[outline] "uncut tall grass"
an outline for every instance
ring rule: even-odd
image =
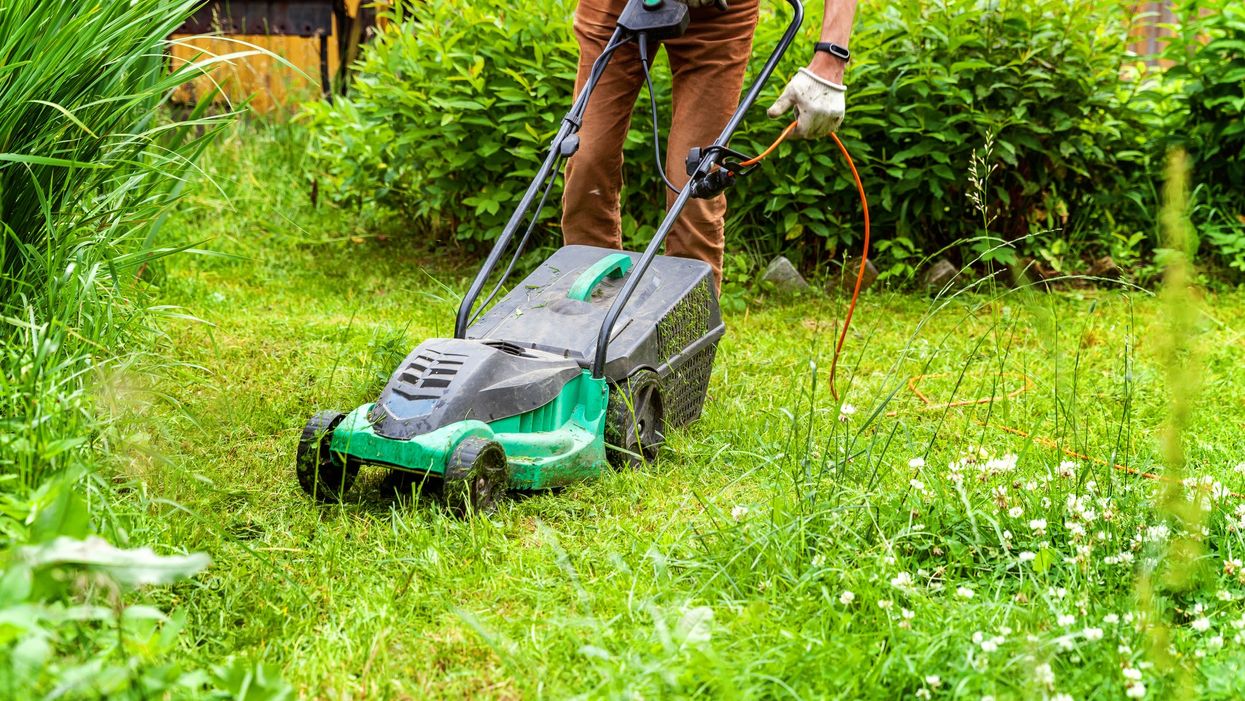
[[[100,431],[86,395],[89,379],[104,366],[133,352],[135,336],[145,333],[141,274],[150,260],[168,252],[160,248],[159,227],[194,169],[193,162],[226,117],[206,115],[207,98],[175,122],[168,107],[174,89],[202,72],[202,64],[170,65],[169,36],[196,8],[194,0],[140,0],[94,3],[3,0],[0,4],[0,481],[0,494],[15,500],[53,476],[83,470],[88,449]],[[0,532],[13,535],[17,525],[9,523]]]

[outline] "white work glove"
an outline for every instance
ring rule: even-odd
[[[777,118],[795,107],[798,124],[792,135],[801,138],[813,138],[822,137],[837,130],[843,121],[845,110],[845,86],[822,78],[806,68],[800,68],[796,75],[792,78],[778,99],[767,112],[771,118]]]

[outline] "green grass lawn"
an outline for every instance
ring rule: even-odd
[[[971,292],[940,298],[872,291],[862,297],[840,372],[841,405],[830,396],[827,369],[843,300],[834,294],[783,302],[759,295],[729,317],[702,421],[671,434],[660,462],[554,493],[514,496],[493,516],[457,521],[432,500],[396,501],[380,492],[381,473],[368,472],[341,506],[315,506],[294,482],[293,457],[299,430],[312,411],[370,402],[403,355],[424,337],[451,335],[454,309],[474,265],[451,251],[432,252],[412,233],[389,230],[380,241],[354,213],[308,205],[295,142],[260,131],[244,131],[215,152],[208,167],[224,192],[201,186],[171,228],[224,256],[182,256],[167,263],[156,299],[200,321],[169,317],[153,381],[119,381],[112,400],[121,412],[116,479],[143,484],[116,507],[132,541],[178,543],[215,559],[206,574],[156,596],[188,613],[195,643],[183,653],[202,662],[238,655],[270,660],[309,698],[676,698],[1179,698],[1239,698],[1245,685],[1244,501],[1221,491],[1245,492],[1241,358],[1245,295],[1164,298],[1107,288],[1049,293],[981,283]],[[1183,439],[1186,471],[1164,467],[1159,436],[1172,415]],[[1111,464],[1209,481],[1186,490],[1114,470]],[[931,404],[925,406],[907,385],[917,375]],[[939,409],[946,402],[991,397],[990,403]],[[1171,323],[1182,319],[1193,328],[1172,343]],[[1200,368],[1194,384],[1181,368]]]

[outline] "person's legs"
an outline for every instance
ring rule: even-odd
[[[721,132],[738,104],[749,57],[758,13],[758,0],[732,0],[729,11],[723,12],[711,6],[693,10],[688,30],[683,37],[664,42],[673,73],[673,118],[667,148],[667,175],[680,188],[687,180],[685,160],[692,147],[709,145]],[[667,239],[667,255],[704,260],[713,267],[716,280],[720,287],[724,246],[725,194],[709,200],[690,199]],[[668,206],[676,195],[668,192]]]
[[[569,159],[566,167],[562,217],[563,239],[566,244],[582,244],[621,249],[621,228],[619,202],[622,179],[622,150],[636,99],[643,81],[636,44],[630,43],[617,50],[591,96],[579,134],[580,144],[578,152]],[[582,90],[593,65],[612,35],[626,0],[580,0],[574,19],[574,31],[580,47],[576,95]]]

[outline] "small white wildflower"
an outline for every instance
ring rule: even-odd
[[[1057,622],[1059,626],[1066,627],[1072,625],[1076,620],[1075,616],[1068,614],[1060,614],[1057,618]]]
[[[849,606],[854,602],[856,597],[854,593],[849,590],[845,590],[840,595],[838,599],[841,604],[845,606]]]
[[[853,415],[855,414],[857,410],[853,405],[845,403],[840,408],[840,420],[845,422]]]
[[[1144,684],[1140,682],[1135,682],[1127,686],[1126,691],[1126,697],[1134,699],[1144,698],[1147,692],[1147,690]]]
[[[1142,673],[1137,669],[1130,667],[1123,668],[1123,675],[1126,680],[1133,681],[1140,681],[1142,677]]]
[[[937,688],[940,687],[942,682],[940,676],[936,675],[927,675],[924,680],[927,685],[933,688]]]
[[[982,641],[981,646],[983,652],[990,653],[997,651],[999,645],[994,638]]]
[[[1208,639],[1207,646],[1212,650],[1217,650],[1222,648],[1224,644],[1224,637],[1217,635]]]
[[[877,605],[884,610],[892,607],[893,603],[890,599],[882,599],[877,602]]]
[[[1120,620],[1118,615],[1114,613],[1110,613],[1105,615],[1103,620],[1105,624],[1113,625],[1118,624],[1119,620]]]
[[[747,515],[749,511],[748,507],[741,505],[735,505],[731,511],[731,516],[735,521],[739,521]]]
[[[980,645],[984,639],[984,634],[980,631],[975,631],[972,636],[972,642],[975,644]]]
[[[919,469],[925,467],[925,462],[924,458],[917,457],[909,460],[908,466],[913,469]]]
[[[1035,680],[1039,683],[1049,688],[1055,683],[1055,676],[1050,664],[1046,663],[1042,663],[1035,668],[1034,673]]]
[[[1096,627],[1088,627],[1083,630],[1083,635],[1085,639],[1092,642],[1101,640],[1104,636],[1104,632],[1103,629]]]
[[[1042,518],[1037,518],[1035,519],[1031,519],[1028,524],[1030,529],[1039,535],[1043,535],[1048,525],[1046,519]]]
[[[1018,554],[1018,558],[1020,562],[1027,562],[1032,561],[1036,558],[1036,554],[1030,551],[1023,551]]]
[[[1204,632],[1210,629],[1211,625],[1209,618],[1203,616],[1193,621],[1192,626],[1193,629],[1199,632]]]
[[[1008,514],[1012,518],[1019,518],[1023,515],[1024,511],[1022,507],[1019,506],[1015,506],[1009,509]]]
[[[915,693],[915,697],[924,701],[932,698],[932,695],[929,689],[925,688],[920,688]]]
[[[970,599],[974,597],[975,593],[970,587],[961,586],[956,588],[956,593],[959,598]]]
[[[911,588],[913,584],[913,580],[910,574],[905,571],[901,571],[889,581],[893,587],[900,589],[907,589]]]
[[[1215,594],[1218,600],[1226,602],[1231,601],[1233,597],[1231,592],[1227,590],[1220,590]]]
[[[910,610],[905,608],[901,608],[901,617],[905,620],[912,620],[915,616],[914,612]]]
[[[1065,693],[1059,693],[1052,697],[1052,701],[1074,701],[1073,697],[1069,694]]]
[[[1059,477],[1067,479],[1075,476],[1077,465],[1075,462],[1065,461],[1060,463],[1056,471]]]
[[[923,494],[927,492],[924,483],[920,480],[914,478],[910,480],[910,486],[916,491]]]

